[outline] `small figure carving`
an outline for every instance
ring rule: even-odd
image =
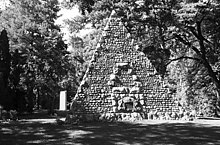
[[[130,93],[139,93],[140,92],[140,88],[138,87],[134,87],[136,86],[132,87],[130,90]]]
[[[110,81],[117,81],[118,79],[118,78],[115,74],[111,74],[110,77]]]
[[[129,64],[128,62],[122,62],[120,63],[116,63],[116,67],[121,68],[128,68]]]
[[[118,75],[119,75],[120,71],[118,67],[114,67],[113,70],[113,74]]]
[[[127,87],[113,87],[112,90],[113,93],[129,93],[129,88]]]
[[[112,80],[108,81],[108,86],[114,87],[116,84],[116,82],[114,81],[110,81]]]
[[[135,81],[139,81],[140,80],[138,76],[136,75],[132,75],[132,80]]]
[[[127,74],[131,75],[135,73],[134,72],[132,68],[129,68]]]
[[[117,102],[114,98],[112,101],[112,106],[117,106]]]
[[[142,46],[137,44],[135,47],[135,48],[137,51],[141,51],[142,50]]]

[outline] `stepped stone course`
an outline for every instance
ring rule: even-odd
[[[153,119],[175,119],[179,118],[179,109],[174,100],[176,94],[171,94],[166,84],[168,83],[166,79],[162,79],[157,73],[150,61],[144,53],[140,51],[138,41],[127,31],[122,22],[115,12],[112,13],[104,30],[99,44],[98,44],[93,57],[82,81],[79,87],[76,95],[73,99],[72,108],[72,113],[85,115],[87,118],[113,120],[136,120],[140,120],[144,118]]]

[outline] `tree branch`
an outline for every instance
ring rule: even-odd
[[[196,47],[191,45],[191,43],[190,43],[185,40],[179,35],[176,34],[175,37],[181,42],[185,45],[191,48],[192,48],[200,57],[201,53]]]
[[[192,26],[186,26],[186,28],[188,28],[191,33],[199,40],[204,40],[205,42],[210,44],[213,45],[211,42],[202,35],[201,24],[205,17],[205,16],[201,18],[201,20],[196,22],[196,27],[197,25],[196,29]]]
[[[189,59],[198,61],[202,61],[198,58],[186,56],[182,56],[177,58],[176,58],[169,61],[165,66],[167,66],[174,61],[177,61],[183,59]]]
[[[190,26],[186,26],[193,35],[197,38],[199,37],[195,30],[196,30],[194,27]]]
[[[201,32],[196,33],[196,31],[195,31],[196,29],[193,27],[192,26],[186,26],[190,31],[197,39],[201,39],[204,40],[206,43],[212,44],[209,40],[206,39],[206,38],[204,38],[204,36],[201,34]],[[198,31],[198,28],[197,28],[197,31]],[[197,26],[198,27],[198,26]],[[201,31],[201,30],[200,30]]]
[[[199,44],[200,46],[201,54],[203,61],[206,60],[206,49],[204,45],[204,42],[201,28],[201,21],[197,21],[196,23],[197,27],[198,37]]]

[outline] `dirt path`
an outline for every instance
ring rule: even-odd
[[[88,123],[77,125],[58,125],[55,123],[55,119],[23,119],[18,122],[6,123],[0,123],[0,145],[20,145],[31,144],[54,145],[70,144],[71,145],[116,145],[114,144],[123,145],[128,145],[132,144],[137,145],[216,145],[220,144],[220,120],[196,120],[192,122],[178,121],[164,121],[146,120],[136,123]]]

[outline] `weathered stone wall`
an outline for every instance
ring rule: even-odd
[[[139,47],[135,38],[132,37],[128,32],[121,21],[121,20],[114,12],[109,19],[108,23],[104,30],[99,44],[98,44],[90,65],[86,73],[75,97],[73,100],[72,109],[74,113],[97,114],[102,114],[101,116],[106,117],[102,115],[108,113],[107,117],[116,116],[117,119],[122,118],[124,112],[124,116],[131,116],[135,112],[140,113],[142,117],[155,118],[175,117],[179,111],[178,108],[173,99],[174,95],[170,94],[166,79],[162,79],[157,73],[155,69],[150,62],[146,55],[139,51]]]

